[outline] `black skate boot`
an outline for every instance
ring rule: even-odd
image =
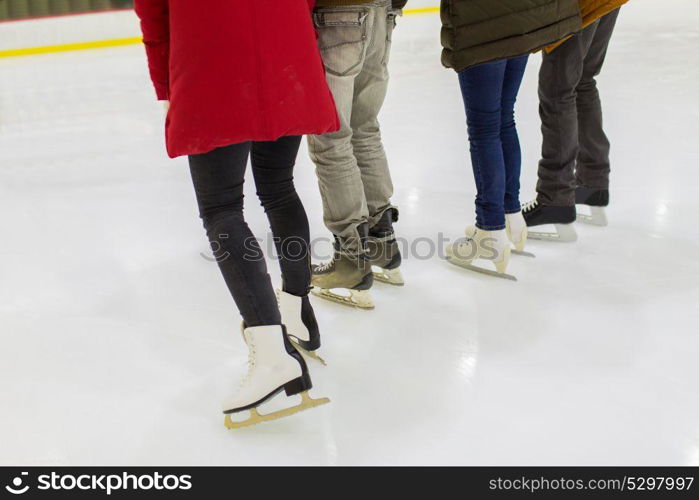
[[[312,269],[312,283],[314,287],[312,294],[341,304],[364,309],[374,309],[374,304],[369,290],[373,285],[373,277],[372,268],[367,253],[368,224],[362,224],[357,228],[360,235],[359,250],[351,249],[336,237],[334,255],[332,260],[322,265],[314,265]],[[334,292],[333,290],[343,290],[349,294],[343,294]]]
[[[590,214],[579,213],[578,216],[581,221],[596,226],[607,226],[608,222],[605,209],[609,204],[609,189],[591,188],[579,185],[576,189],[576,205],[585,205],[590,207]]]
[[[541,204],[538,200],[533,200],[523,206],[522,213],[529,228],[544,225],[554,225],[556,232],[542,232],[528,231],[528,238],[532,239],[563,242],[573,242],[577,240],[577,234],[573,225],[576,219],[576,210],[575,206],[558,206]]]
[[[610,198],[608,189],[591,188],[583,186],[578,186],[575,193],[576,197],[576,204],[590,206],[605,207],[609,205]]]
[[[398,221],[398,210],[394,208],[388,208],[383,214],[375,226],[370,229],[367,244],[367,250],[370,263],[373,267],[378,269],[373,271],[374,278],[378,281],[397,286],[403,286],[405,283],[399,268],[402,262],[399,246],[396,240],[393,224]]]

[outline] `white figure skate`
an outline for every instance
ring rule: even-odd
[[[522,212],[519,212],[505,215],[507,236],[513,246],[512,253],[519,255],[530,257],[535,257],[534,253],[527,252],[523,249],[525,248],[528,236],[528,228]]]
[[[292,415],[304,410],[331,402],[328,398],[312,399],[308,393],[312,386],[310,376],[304,359],[295,349],[289,340],[284,327],[279,325],[246,328],[242,333],[249,350],[248,372],[236,394],[224,403],[223,410],[225,416],[224,425],[230,429],[245,427]],[[301,401],[298,405],[266,414],[261,414],[258,410],[259,406],[270,400],[282,391],[288,396],[301,395]],[[230,415],[249,411],[249,417],[243,421],[234,421]]]
[[[278,290],[277,297],[283,323],[286,327],[287,335],[296,348],[302,353],[326,366],[327,364],[324,359],[319,356],[316,352],[320,347],[320,334],[317,322],[311,304],[307,297],[300,297]]]
[[[447,260],[454,265],[480,273],[517,282],[517,277],[506,273],[510,258],[511,250],[511,245],[504,230],[492,231],[484,231],[473,226],[466,229],[466,237],[456,241],[447,248]],[[495,265],[496,271],[473,265],[473,261],[478,259],[491,260]]]

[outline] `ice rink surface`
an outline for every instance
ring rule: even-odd
[[[311,364],[315,396],[330,396],[330,405],[283,420],[232,433],[223,427],[220,404],[245,371],[247,355],[238,331],[240,319],[215,265],[201,255],[207,247],[197,212],[185,159],[166,160],[163,144],[163,111],[154,99],[141,46],[0,60],[0,397],[0,464],[139,464],[143,465],[270,464],[638,464],[699,465],[699,233],[694,225],[699,209],[699,27],[699,4],[694,0],[635,0],[623,9],[601,81],[606,124],[613,146],[612,204],[607,229],[578,225],[579,241],[573,244],[531,242],[536,259],[514,257],[510,268],[518,283],[471,274],[432,256],[425,239],[456,238],[473,219],[474,184],[467,154],[465,122],[456,75],[439,64],[439,17],[435,13],[401,18],[390,63],[393,80],[381,121],[396,185],[395,203],[402,209],[398,235],[415,244],[418,255],[409,255],[403,268],[407,287],[374,286],[376,310],[366,313],[315,299],[328,367]],[[522,201],[533,198],[540,139],[536,89],[539,55],[532,57],[518,105],[518,121],[524,152]],[[314,237],[327,238],[314,171],[304,147],[299,157],[296,183],[310,215]],[[264,237],[268,225],[249,183],[246,213],[255,233]],[[278,267],[269,262],[274,281],[279,284]]]

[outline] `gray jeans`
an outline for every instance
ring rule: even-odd
[[[610,143],[603,129],[602,107],[595,78],[601,71],[619,12],[618,8],[589,26],[549,54],[544,54],[539,79],[540,112],[543,138],[542,155],[538,171],[539,180],[537,185],[538,199],[545,204],[563,206],[575,205],[575,186],[608,189],[610,168],[609,154]]]
[[[368,222],[372,227],[390,206],[393,189],[387,158],[382,144],[378,116],[386,95],[389,78],[388,63],[395,20],[400,11],[392,9],[390,0],[378,0],[372,3],[353,6],[324,7],[315,9],[314,18],[319,35],[319,43],[326,70],[328,84],[334,96],[342,128],[337,132],[319,136],[309,136],[308,141],[310,155],[315,164],[324,208],[324,221],[328,229],[342,240],[346,250],[356,250],[359,242],[358,225]]]

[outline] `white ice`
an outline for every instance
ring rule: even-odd
[[[0,448],[0,464],[699,464],[699,308],[699,234],[695,227],[699,203],[699,28],[699,6],[695,0],[634,0],[623,10],[600,83],[613,150],[612,204],[607,229],[578,225],[580,240],[576,244],[531,243],[537,259],[515,258],[509,270],[520,278],[517,283],[471,274],[439,260],[409,257],[404,264],[405,288],[374,287],[376,310],[368,313],[316,300],[328,368],[311,365],[316,396],[330,396],[332,404],[294,417],[236,432],[224,429],[219,405],[245,370],[247,353],[237,332],[240,319],[215,266],[200,255],[207,248],[184,159],[167,161],[162,147],[162,109],[154,100],[140,46],[0,60]],[[465,122],[455,73],[439,66],[439,16],[429,14],[401,18],[391,62],[393,81],[381,122],[396,184],[395,203],[401,207],[400,236],[410,239],[460,236],[473,217],[474,184],[467,155]],[[536,83],[539,56],[533,56],[519,100],[518,120],[524,152],[522,201],[533,197],[540,140]],[[326,238],[314,170],[303,148],[295,176],[316,236]],[[267,223],[249,184],[247,216],[255,232],[265,235]],[[278,268],[269,262],[276,283]]]

